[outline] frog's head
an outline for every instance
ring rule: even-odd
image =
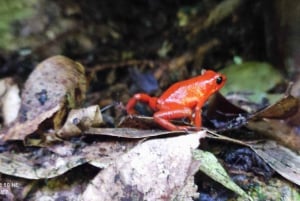
[[[204,76],[207,81],[208,89],[210,89],[210,93],[212,94],[219,90],[224,86],[227,79],[226,80],[226,76],[220,73],[215,72],[211,70],[204,70],[206,71],[202,71],[202,76]]]

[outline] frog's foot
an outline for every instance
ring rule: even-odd
[[[187,132],[193,131],[197,131],[201,130],[201,127],[189,126],[176,126],[177,128],[177,130],[179,130]]]

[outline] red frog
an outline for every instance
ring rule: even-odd
[[[148,104],[151,109],[155,111],[153,115],[154,121],[164,128],[168,130],[188,130],[189,126],[177,126],[169,121],[173,119],[183,118],[187,118],[191,121],[193,121],[196,128],[198,131],[201,127],[202,122],[201,113],[201,109],[202,107],[210,96],[223,87],[226,81],[226,77],[223,75],[210,70],[202,71],[202,75],[186,80],[178,82],[174,84],[170,87],[159,97],[151,97],[144,93],[140,93],[136,94],[131,98],[127,104],[126,109],[128,114],[132,114],[136,113],[134,109],[135,104],[139,101]]]

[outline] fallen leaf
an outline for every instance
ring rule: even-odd
[[[12,153],[0,153],[0,160],[1,164],[0,171],[1,173],[18,177],[29,179],[33,179],[52,178],[56,176],[60,175],[73,168],[77,166],[87,162],[82,156],[68,156],[67,158],[61,157],[53,157],[52,154],[43,156],[43,163],[39,162],[35,162],[34,157],[32,158],[32,153],[18,153],[20,154]]]
[[[239,195],[249,200],[252,200],[252,198],[236,184],[232,181],[230,177],[227,173],[223,166],[219,163],[217,159],[212,153],[200,150],[196,150],[195,149],[194,154],[195,159],[200,161],[201,164],[198,169],[207,175],[212,179],[220,183],[225,187],[233,191]]]
[[[122,141],[122,140],[117,141],[113,140],[115,141],[110,141],[94,143],[93,144],[92,146],[86,146],[86,147],[82,149],[82,154],[86,156],[85,157],[89,159],[88,163],[96,167],[101,168],[106,168],[112,164],[116,161],[124,154],[125,154],[135,146],[139,143],[139,140]]]
[[[25,84],[25,86],[22,92],[21,100],[21,107],[18,116],[17,122],[4,133],[3,140],[23,140],[27,135],[36,131],[42,122],[49,118],[53,118],[54,129],[58,129],[65,114],[68,108],[72,108],[81,103],[84,99],[87,86],[83,66],[63,56],[55,56],[45,60],[39,64],[36,68],[30,75]]]
[[[95,128],[91,127],[84,131],[84,134],[91,135],[99,135],[110,136],[126,138],[130,138],[134,139],[150,137],[165,135],[173,135],[186,133],[183,131],[176,131],[156,130],[143,130],[131,128]]]
[[[122,155],[137,144],[137,141],[133,141],[129,142],[123,141],[118,142],[114,141],[97,142],[90,144],[85,144],[81,141],[80,144],[65,141],[62,143],[53,145],[46,148],[40,148],[31,153],[16,153],[11,151],[0,153],[0,171],[1,173],[17,177],[29,179],[43,179],[52,178],[61,175],[70,170],[82,164],[89,163],[101,168],[109,166]]]
[[[62,127],[58,132],[57,130],[57,135],[62,138],[70,137],[74,136],[79,135],[84,131],[91,127],[96,127],[100,125],[103,121],[100,109],[98,105],[93,105],[95,106],[90,106],[86,108],[74,109],[69,112],[67,119]]]
[[[18,86],[14,82],[12,78],[6,78],[1,80],[0,81],[0,92],[2,107],[2,113],[4,122],[4,126],[8,126],[13,122],[16,120],[21,103],[21,99],[19,94],[19,90]]]
[[[269,138],[275,140],[281,144],[286,146],[296,151],[300,150],[300,143],[299,120],[300,113],[299,106],[299,100],[291,95],[288,95],[280,99],[278,102],[277,102],[263,110],[252,115],[252,116],[248,121],[246,125],[250,130],[256,131]]]
[[[300,149],[300,134],[298,129],[290,126],[284,121],[283,120],[267,119],[261,119],[263,120],[255,121],[248,121],[247,126],[247,128],[260,133],[270,139],[276,140],[279,143],[292,149],[292,150],[299,151]]]
[[[277,172],[285,178],[294,183],[300,186],[300,156],[298,155],[294,152],[287,148],[280,145],[273,141],[266,141],[266,142],[254,144],[250,145],[251,148],[264,160]]]
[[[255,113],[251,119],[267,118],[274,119],[284,119],[290,117],[295,114],[298,110],[299,106],[299,100],[296,98],[290,95],[288,95],[283,97],[275,103],[264,109],[263,110],[256,113]]]
[[[117,161],[107,168],[100,172],[88,186],[83,195],[83,200],[87,201],[98,200],[101,198],[101,200],[148,200],[173,200],[181,191],[187,183],[186,183],[189,177],[194,174],[200,163],[194,163],[192,155],[192,150],[196,148],[199,144],[199,138],[205,137],[206,133],[203,131],[197,133],[183,136],[166,138],[164,139],[154,139],[146,141],[138,145],[127,153],[121,156]],[[193,194],[182,196],[186,198],[179,200],[191,200]],[[196,187],[193,192],[196,193]]]
[[[206,116],[205,116],[208,122],[209,121],[212,125],[213,123],[214,128],[219,131],[222,130],[227,130],[239,128],[245,125],[247,121],[249,114],[244,110],[233,104],[226,99],[223,95],[219,93],[215,93],[211,98],[207,106]]]
[[[263,141],[245,142],[238,140],[225,136],[220,135],[212,132],[207,135],[208,138],[211,138],[221,140],[249,147],[257,154],[273,169],[281,175],[292,182],[299,185],[300,177],[300,157],[298,154],[274,141],[268,141],[270,140]],[[299,151],[299,149],[296,150]]]

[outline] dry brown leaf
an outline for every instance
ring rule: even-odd
[[[267,119],[262,119],[264,120],[256,121],[250,121],[247,123],[247,127],[252,130],[256,131],[266,136],[271,139],[275,140],[279,143],[292,149],[292,150],[299,151],[300,149],[300,135],[298,130],[297,129],[290,126],[285,122],[281,120]]]
[[[117,200],[171,200],[175,198],[187,184],[188,177],[192,176],[200,165],[193,160],[192,152],[199,144],[199,139],[205,137],[205,130],[197,133],[177,137],[173,137],[162,139],[153,139],[145,142],[138,145],[127,153],[123,155],[113,164],[99,173],[87,188],[83,195],[83,200],[87,201],[98,200],[108,201]],[[190,200],[193,194],[180,196],[179,200]],[[194,188],[194,193],[197,191]]]
[[[296,98],[290,95],[286,95],[288,96],[285,96],[274,104],[259,112],[255,114],[252,118],[253,119],[263,118],[280,119],[284,119],[290,117],[295,114],[298,110],[299,106],[299,100]]]
[[[255,144],[256,145],[250,145],[251,148],[270,165],[274,170],[287,179],[292,182],[298,185],[300,185],[300,156],[290,150],[289,149],[282,146],[273,141],[267,141],[267,142]]]
[[[215,139],[222,140],[233,143],[249,147],[255,152],[273,169],[281,175],[292,182],[296,184],[300,185],[300,155],[287,148],[282,146],[274,141],[257,141],[245,142],[238,140],[225,136],[220,135],[216,133],[211,132],[207,137]],[[297,151],[299,152],[299,148]]]
[[[76,109],[71,110],[68,115],[67,119],[62,127],[57,133],[58,136],[64,138],[79,135],[85,130],[91,127],[96,127],[100,125],[103,121],[100,109],[98,105],[94,105],[86,108]]]
[[[91,127],[84,131],[85,134],[100,135],[110,136],[126,138],[130,138],[134,139],[150,137],[165,135],[171,135],[182,134],[185,132],[183,131],[176,131],[156,130],[143,130],[131,128],[95,128]]]
[[[81,103],[84,99],[87,86],[83,66],[63,56],[55,56],[41,62],[30,75],[25,84],[24,90],[22,92],[22,99],[21,106],[16,123],[4,133],[3,140],[23,140],[27,135],[36,131],[42,122],[47,119],[53,117],[54,128],[57,129],[60,127],[62,119],[68,108],[72,108]]]
[[[287,95],[280,100],[274,104],[263,110],[253,115],[248,121],[246,126],[250,129],[258,132],[266,136],[271,139],[276,140],[277,142],[290,148],[293,150],[298,151],[300,150],[300,137],[299,128],[300,119],[299,121],[300,114],[299,105],[300,103],[298,99],[290,95]]]

